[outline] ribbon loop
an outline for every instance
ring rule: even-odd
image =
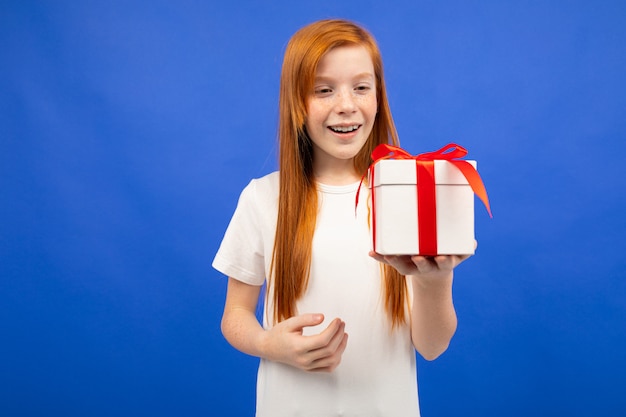
[[[407,152],[402,148],[386,144],[379,144],[373,151],[371,155],[375,164],[378,160],[387,159],[413,159],[413,156]]]
[[[467,150],[461,146],[453,143],[450,143],[438,150],[433,152],[429,152],[420,154],[415,157],[415,159],[420,160],[433,160],[438,159],[451,161],[449,160],[457,159],[463,157],[467,155]]]

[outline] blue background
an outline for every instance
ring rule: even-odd
[[[346,17],[363,23],[377,37],[383,53],[391,105],[404,148],[414,153],[434,150],[451,141],[465,146],[477,161],[493,206],[492,220],[477,201],[478,254],[458,268],[454,291],[460,326],[449,350],[435,362],[418,361],[423,416],[613,416],[626,414],[626,256],[626,169],[626,1],[317,1],[313,2],[91,1],[4,1],[0,5],[0,414],[6,416],[197,416],[204,415],[249,416],[253,413],[256,360],[233,350],[218,330],[227,281],[209,266],[243,187],[251,179],[276,169],[277,92],[282,54],[288,38],[302,25],[323,17]]]

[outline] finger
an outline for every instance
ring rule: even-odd
[[[387,263],[385,260],[384,256],[381,255],[372,250],[372,251],[369,252],[369,256],[378,261],[378,262]]]
[[[340,319],[336,318],[320,333],[315,335],[307,336],[306,339],[306,346],[308,352],[312,352],[316,350],[324,347],[328,345],[331,341],[338,333],[342,333],[345,325]]]
[[[315,356],[322,357],[332,355],[336,351],[345,335],[345,323],[341,322],[336,332],[333,334],[331,339],[324,345],[310,352]]]
[[[324,314],[312,313],[310,314],[305,314],[291,317],[283,322],[287,329],[291,332],[301,332],[304,327],[309,327],[318,325],[322,323],[324,319]]]
[[[442,259],[441,261],[437,260],[438,266],[442,269],[453,269],[465,260],[469,258],[471,255],[467,254],[469,255],[457,255],[445,257],[448,259]]]
[[[318,359],[312,362],[309,370],[313,372],[332,372],[340,364],[342,356],[347,346],[348,340],[348,334],[344,333],[341,338],[338,346],[334,351],[332,355],[326,356]]]
[[[397,271],[404,275],[410,275],[414,273],[415,267],[410,255],[397,255],[395,256],[385,256],[385,259],[389,265],[393,266]]]
[[[437,269],[442,270],[451,270],[455,265],[458,257],[454,256],[440,255],[433,258],[433,260]]]
[[[424,273],[428,272],[432,270],[436,267],[436,263],[430,258],[419,255],[411,257],[413,263],[418,270],[419,273]]]

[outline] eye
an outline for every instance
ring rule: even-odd
[[[325,87],[316,87],[314,91],[316,95],[326,95],[332,93],[332,88],[324,86]]]
[[[371,90],[371,86],[368,84],[360,84],[355,87],[355,91],[360,92],[367,92]]]

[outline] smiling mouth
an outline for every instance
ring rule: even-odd
[[[329,129],[336,133],[348,133],[353,132],[359,129],[361,125],[355,124],[357,125],[343,126],[329,126]]]

